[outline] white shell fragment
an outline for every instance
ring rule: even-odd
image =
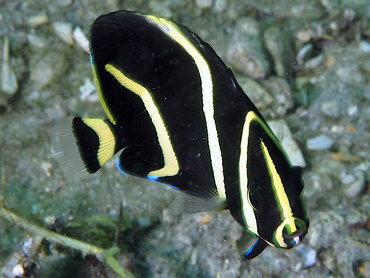
[[[11,69],[9,55],[9,42],[8,38],[5,38],[3,46],[3,53],[1,71],[1,85],[0,89],[1,93],[5,93],[6,95],[10,96],[17,92],[18,88],[18,84],[17,79],[13,70]]]
[[[12,274],[18,277],[22,277],[24,273],[24,269],[22,265],[19,264],[15,266],[12,271]]]
[[[360,48],[362,51],[367,53],[370,52],[370,43],[364,40],[361,40],[359,43]]]
[[[313,48],[312,44],[307,44],[304,46],[299,50],[297,55],[296,58],[298,65],[303,65],[306,57],[307,57],[310,52],[312,52]]]
[[[268,121],[268,123],[271,129],[272,129],[279,139],[288,156],[292,162],[293,165],[296,165],[302,167],[306,167],[306,163],[303,155],[298,145],[294,139],[293,140],[292,135],[288,126],[284,120],[271,120],[273,121]]]
[[[333,144],[333,140],[327,136],[325,135],[321,135],[314,138],[308,139],[306,144],[308,149],[311,150],[322,150],[330,148]]]
[[[94,85],[89,78],[86,78],[83,85],[79,87],[79,92],[81,93],[80,98],[80,100],[84,101],[95,102],[99,101],[98,95],[95,92],[95,87]]]
[[[364,171],[359,170],[353,175],[346,175],[341,182],[347,186],[345,190],[346,197],[347,196],[352,198],[354,197],[361,193],[364,189],[366,185],[365,176],[363,172]]]
[[[308,268],[314,266],[316,263],[317,256],[317,252],[313,249],[303,244],[300,245],[296,247],[296,251],[301,255],[302,259],[301,263],[297,266],[296,270],[298,271],[299,270]]]
[[[55,22],[54,21],[53,26],[55,33],[61,40],[70,45],[72,45],[74,41],[73,40],[72,32],[73,26],[71,23],[65,22]]]
[[[314,69],[318,67],[323,61],[324,60],[324,56],[323,55],[319,55],[309,60],[305,63],[305,68],[308,69]]]
[[[45,23],[48,21],[48,16],[45,14],[41,14],[33,16],[32,16],[27,19],[27,24],[31,27],[36,27]]]
[[[85,52],[89,53],[89,43],[87,38],[80,27],[76,27],[73,32],[73,37],[76,42]]]

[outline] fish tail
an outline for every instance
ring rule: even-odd
[[[67,118],[56,124],[57,125],[53,128],[51,141],[53,153],[67,178],[76,181],[81,179],[90,174],[92,174],[99,170],[103,164],[104,164],[117,153],[116,144],[116,138],[114,130],[114,126],[109,120],[74,117],[75,118]]]

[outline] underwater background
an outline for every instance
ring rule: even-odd
[[[0,198],[1,202],[0,227],[0,277],[90,277],[120,277],[103,259],[93,255],[84,256],[79,250],[57,244],[20,227],[16,219],[9,221],[5,214],[9,210],[39,227],[106,249],[116,245],[121,249],[114,257],[122,267],[126,268],[137,277],[370,277],[370,6],[367,0],[307,0],[303,1],[203,0],[120,1],[34,0],[0,0]],[[276,129],[294,163],[304,167],[305,186],[304,193],[306,207],[310,222],[308,234],[300,245],[291,250],[268,248],[258,257],[246,262],[241,255],[253,244],[255,237],[244,231],[227,211],[172,216],[167,208],[177,193],[165,185],[121,174],[116,168],[114,159],[91,177],[79,182],[67,181],[51,152],[50,138],[51,130],[57,121],[68,116],[106,117],[97,97],[86,44],[91,23],[99,15],[122,9],[131,10],[168,18],[186,26],[211,45],[222,59],[234,72],[242,88]]]

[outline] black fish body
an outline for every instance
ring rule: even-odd
[[[258,110],[239,86],[233,74],[209,45],[185,27],[165,19],[132,12],[120,11],[99,17],[92,25],[90,42],[91,62],[100,100],[110,120],[75,118],[56,125],[53,140],[53,149],[67,176],[78,179],[89,173],[94,173],[117,152],[122,151],[117,162],[118,168],[124,173],[161,182],[186,193],[171,205],[171,210],[177,214],[207,210],[228,209],[236,220],[250,232],[259,237],[257,243],[245,254],[248,259],[255,257],[269,245],[281,248],[292,248],[302,240],[308,230],[308,221],[302,200],[303,181],[300,167],[293,166],[278,140]]]

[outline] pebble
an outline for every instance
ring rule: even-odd
[[[370,52],[370,43],[366,41],[362,40],[361,40],[359,44],[360,48],[362,51],[367,53]]]
[[[304,245],[305,244],[300,244],[294,249],[299,253],[300,253],[303,258],[303,259],[300,269],[305,269],[313,266],[316,264],[317,254],[316,250]]]
[[[63,41],[68,44],[71,45],[73,44],[73,36],[72,34],[73,24],[66,22],[54,22],[53,25],[54,30],[56,35]]]
[[[305,29],[307,30],[301,30],[296,33],[295,37],[300,41],[305,43],[310,41],[313,36],[313,34],[311,30],[309,29]]]
[[[1,84],[0,88],[1,98],[4,101],[17,92],[18,88],[18,82],[15,74],[11,67],[10,63],[9,52],[9,42],[8,38],[5,38],[3,46],[3,55],[2,59],[1,76]],[[5,103],[0,102],[0,104],[4,105]]]
[[[326,101],[321,104],[321,108],[323,113],[327,116],[331,118],[338,118],[340,115],[340,105],[339,101],[335,100],[329,100],[331,101]]]
[[[89,78],[86,78],[83,85],[79,87],[79,92],[81,93],[80,98],[80,100],[84,101],[95,102],[99,101],[98,95],[95,93],[93,92],[96,92],[95,86],[94,85]]]
[[[33,28],[43,24],[47,22],[48,20],[48,16],[45,14],[40,14],[38,15],[32,16],[28,18],[27,23],[29,26]]]
[[[73,37],[76,42],[85,52],[89,53],[89,42],[87,38],[80,27],[76,27],[73,32]]]
[[[325,135],[321,135],[314,138],[308,139],[306,145],[309,150],[322,150],[330,148],[333,144],[333,140],[327,136]]]
[[[15,266],[12,271],[12,274],[17,277],[23,277],[24,271],[24,269],[22,265],[19,264]]]
[[[348,175],[343,178],[342,183],[346,185],[345,193],[346,195],[347,196],[352,198],[360,194],[364,189],[366,185],[365,178],[365,176],[363,172],[359,170],[360,171],[355,172],[354,176],[352,175]]]
[[[307,61],[304,66],[307,69],[314,69],[318,67],[324,60],[324,56],[323,55],[319,55]]]
[[[36,91],[45,86],[50,84],[56,76],[61,76],[65,71],[67,66],[66,61],[62,53],[55,51],[49,51],[45,53],[40,53],[31,57],[29,64],[30,72],[30,80],[33,85],[32,89]]]
[[[358,106],[353,104],[354,105],[350,105],[347,110],[347,112],[349,116],[353,116],[357,114],[359,109]]]
[[[267,29],[264,33],[264,40],[266,47],[269,51],[274,61],[274,66],[276,73],[279,77],[284,77],[290,74],[291,68],[288,69],[288,65],[291,65],[291,59],[290,55],[291,51],[289,51],[289,43],[283,43],[290,40],[285,39],[287,38],[282,39],[284,35],[283,34],[282,29],[275,25]]]
[[[213,2],[213,0],[196,0],[195,3],[198,8],[203,9],[210,8],[212,6]]]
[[[296,62],[297,60],[298,65],[304,65],[304,62],[307,56],[309,56],[313,49],[313,48],[312,44],[307,44],[301,48],[298,52],[296,58]]]
[[[146,227],[150,226],[151,224],[151,219],[147,216],[141,216],[143,217],[138,217],[137,220],[140,226],[145,228]]]
[[[273,98],[273,103],[271,107],[269,112],[269,116],[273,118],[278,118],[283,116],[286,114],[287,110],[293,108],[293,102],[292,93],[290,87],[288,83],[285,79],[278,77],[270,77],[270,78],[262,82],[263,87],[270,93]]]

